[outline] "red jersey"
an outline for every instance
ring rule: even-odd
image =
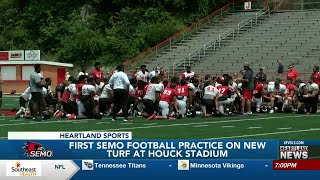
[[[286,87],[288,91],[289,96],[293,91],[294,93],[296,86],[293,84],[287,84]]]
[[[177,95],[180,96],[184,96],[188,97],[189,95],[189,86],[187,85],[183,85],[185,86],[179,86],[176,88],[177,92]]]
[[[316,72],[312,74],[313,80],[314,78],[314,83],[318,84],[319,86],[320,84],[320,73],[318,72]]]
[[[168,102],[166,103],[170,104],[175,96],[177,96],[177,93],[175,89],[167,88],[165,88],[164,91],[161,96],[160,100],[163,101]]]
[[[256,85],[256,86],[253,93],[256,98],[258,98],[262,97],[263,85],[262,83],[258,82]]]
[[[62,102],[67,103],[69,102],[69,100],[71,92],[69,90],[65,90],[62,95],[61,100]]]
[[[78,93],[76,93],[78,94],[74,96],[75,100],[80,100],[80,97],[79,97],[82,93],[82,87],[86,84],[77,84],[76,87]]]
[[[103,81],[103,72],[99,69],[100,70],[94,69],[92,74],[93,78],[97,78],[101,81]]]
[[[217,89],[220,91],[218,92],[224,96],[229,96],[229,92],[230,88],[229,86],[217,86]]]
[[[297,71],[293,69],[293,70],[287,72],[287,79],[291,78],[292,79],[294,80],[298,78],[299,76],[299,75]]]

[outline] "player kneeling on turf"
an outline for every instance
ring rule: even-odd
[[[213,110],[214,108],[215,110],[215,114],[218,110],[219,104],[219,100],[218,100],[220,96],[219,90],[215,87],[214,87],[212,79],[210,81],[210,85],[206,87],[205,86],[204,93],[202,100],[203,110],[203,117],[208,117],[212,116]]]
[[[307,114],[316,113],[317,113],[318,100],[319,92],[319,85],[314,82],[314,78],[312,77],[310,77],[309,82],[310,86],[309,84],[307,91],[308,89],[308,94],[303,96],[306,98],[305,101],[305,106]]]
[[[283,102],[287,100],[287,94],[288,92],[286,86],[282,84],[281,85],[279,81],[276,81],[273,88],[271,86],[268,90],[270,93],[270,101],[271,109],[269,113],[274,113],[274,110],[279,108],[281,104],[283,105],[282,108],[283,111],[283,107],[286,106],[286,103]]]
[[[176,88],[176,84],[175,83],[171,83],[170,86],[170,88],[165,88],[160,98],[159,107],[161,110],[161,116],[156,116],[156,114],[154,114],[148,118],[148,120],[159,119],[165,119],[169,117],[169,120],[173,120],[175,119],[171,116],[169,116],[170,110],[173,112],[172,103],[176,111],[178,109],[176,99],[177,93],[175,89]]]
[[[224,115],[224,106],[228,106],[228,109],[230,109],[230,105],[234,102],[235,99],[232,99],[231,96],[231,91],[230,86],[233,85],[233,80],[231,79],[229,80],[225,80],[227,81],[223,82],[222,86],[218,86],[219,93],[221,94],[221,97],[219,97],[219,109],[220,113]]]
[[[188,102],[187,103],[189,95],[193,93],[189,93],[191,92],[195,89],[191,87],[190,87],[185,80],[181,80],[180,86],[177,87],[177,101],[179,110],[178,110],[181,115],[185,116],[187,112]],[[191,98],[190,96],[189,101]]]

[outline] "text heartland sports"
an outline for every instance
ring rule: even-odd
[[[309,158],[308,151],[308,146],[280,146],[280,159],[288,159],[286,160],[295,159],[307,159]]]

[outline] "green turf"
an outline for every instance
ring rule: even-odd
[[[185,119],[173,121],[157,120],[147,122],[144,118],[136,118],[134,122],[130,123],[119,121],[113,122],[109,119],[95,120],[76,120],[72,121],[64,120],[56,120],[52,119],[48,121],[38,122],[22,119],[15,120],[11,117],[2,117],[0,120],[0,138],[7,138],[7,131],[89,131],[93,130],[104,131],[132,131],[134,139],[212,139],[216,138],[219,139],[223,138],[234,139],[319,139],[320,123],[319,116],[312,116],[292,114],[272,114],[274,115],[243,116],[216,118],[205,119],[199,118]]]
[[[310,139],[319,139],[320,123],[320,115],[283,114],[258,114],[251,116],[238,116],[214,118],[187,118],[173,121],[163,120],[158,120],[148,121],[142,118],[137,118],[131,123],[123,122],[119,117],[119,121],[112,122],[110,118],[105,118],[101,120],[75,120],[71,121],[60,119],[52,119],[48,121],[36,122],[30,120],[22,119],[15,120],[11,117],[0,117],[0,137],[5,140],[8,131],[91,131],[95,130],[100,131],[129,131],[133,133],[133,139],[223,139],[286,139],[290,140],[295,139],[300,139],[305,140]],[[9,104],[12,103],[12,108],[19,103],[11,98],[5,103]]]

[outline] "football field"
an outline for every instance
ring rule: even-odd
[[[186,118],[179,120],[170,121],[166,120],[158,120],[148,121],[143,118],[135,118],[133,122],[123,122],[121,117],[114,123],[107,117],[100,120],[80,120],[54,119],[38,122],[22,118],[15,120],[13,117],[5,116],[0,117],[0,135],[1,139],[7,139],[7,131],[123,131],[129,131],[133,133],[133,139],[276,139],[289,140],[298,139],[305,140],[320,139],[320,115],[312,115],[290,114],[280,113],[282,114],[255,114],[251,116],[240,115],[236,116],[224,117],[202,118],[198,117],[194,118]],[[3,109],[18,107],[18,98],[5,98]]]

